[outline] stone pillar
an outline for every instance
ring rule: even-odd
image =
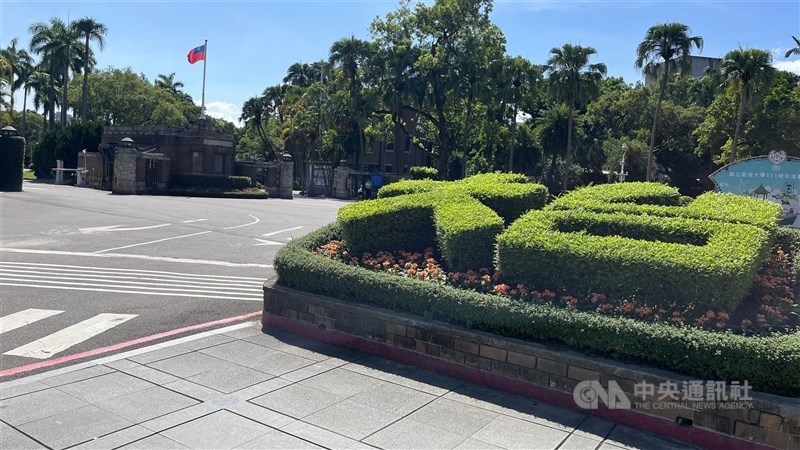
[[[294,164],[292,156],[287,153],[283,155],[283,159],[280,166],[280,172],[278,194],[278,198],[289,199],[293,199],[293,194],[292,190],[293,186],[293,176]]]
[[[136,161],[137,153],[136,149],[127,147],[118,147],[115,152],[114,169],[114,177],[112,189],[112,193],[117,194],[136,194]]]
[[[56,177],[55,184],[60,185],[64,184],[64,171],[63,173],[64,165],[63,160],[57,160],[56,163],[56,168],[58,169],[56,172]]]
[[[334,170],[333,193],[334,198],[341,199],[349,199],[350,197],[349,181],[351,170],[346,161],[341,161],[339,166]]]

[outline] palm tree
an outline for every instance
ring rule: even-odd
[[[350,110],[351,114],[350,125],[356,147],[354,152],[356,167],[360,167],[360,158],[364,151],[364,127],[366,120],[361,106],[361,84],[359,68],[370,55],[370,46],[368,42],[359,39],[352,35],[348,38],[343,38],[333,43],[330,49],[329,62],[333,65],[339,65],[348,81],[350,94]]]
[[[18,76],[15,84],[19,85],[23,90],[22,122],[21,129],[23,135],[27,137],[27,99],[36,77],[40,76],[40,72],[37,72],[31,61],[20,62],[17,74]]]
[[[720,73],[725,78],[727,83],[732,84],[740,89],[740,99],[736,127],[731,148],[730,163],[734,162],[736,158],[736,151],[741,130],[745,109],[753,95],[755,84],[762,82],[771,83],[775,70],[771,65],[772,59],[771,54],[765,50],[740,48],[727,53],[720,65]]]
[[[785,54],[785,58],[787,58],[792,55],[800,55],[800,39],[792,35],[792,39],[795,41],[796,47],[793,48],[788,50]]]
[[[307,87],[314,82],[313,70],[312,65],[300,63],[294,63],[288,68],[287,73],[283,80],[284,83],[288,83],[292,86]]]
[[[62,127],[66,126],[68,105],[68,98],[69,70],[76,65],[76,60],[79,53],[75,50],[79,50],[83,47],[79,42],[80,35],[58,18],[52,18],[49,25],[42,22],[33,23],[28,29],[31,35],[30,48],[32,52],[42,55],[42,59],[51,69],[50,73],[52,78],[51,84],[55,84],[57,71],[61,71],[60,77],[62,94],[61,109],[61,119]]]
[[[3,65],[5,68],[3,74],[3,81],[9,85],[10,89],[10,108],[13,112],[14,106],[15,77],[18,71],[18,66],[20,62],[20,54],[16,47],[18,41],[17,38],[13,38],[6,49],[0,50],[0,55],[3,59]],[[6,76],[9,78],[6,80]]]
[[[554,48],[550,50],[551,55],[547,62],[547,68],[550,85],[557,97],[566,103],[568,111],[567,147],[565,153],[565,170],[563,182],[563,191],[568,189],[568,176],[572,158],[572,139],[574,120],[574,111],[576,104],[588,100],[590,96],[596,94],[598,89],[598,84],[607,71],[606,65],[601,63],[589,64],[590,55],[596,54],[596,50],[591,47],[583,47],[579,45],[565,44],[560,48]]]
[[[645,74],[660,78],[661,83],[651,135],[646,175],[646,181],[652,180],[654,150],[657,127],[661,110],[661,106],[670,74],[682,74],[690,69],[690,57],[692,45],[702,51],[703,43],[702,37],[697,36],[689,37],[690,28],[682,23],[661,23],[649,28],[644,39],[637,47],[637,58],[635,62],[636,67],[643,70]]]
[[[157,78],[154,83],[156,87],[166,90],[172,94],[178,96],[185,84],[180,81],[175,81],[175,72],[173,72],[168,75],[159,74]]]
[[[101,51],[104,46],[104,37],[107,32],[107,27],[90,17],[86,17],[73,22],[71,25],[72,30],[85,38],[84,45],[82,100],[81,119],[87,119],[89,90],[88,89],[88,74],[91,69],[90,59],[89,56],[91,52],[90,47],[90,41],[94,41]]]

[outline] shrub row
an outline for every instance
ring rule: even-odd
[[[593,186],[575,190],[560,197],[547,207],[552,210],[583,209],[599,212],[611,213],[616,212],[639,215],[644,214],[665,217],[679,217],[740,223],[753,225],[766,229],[774,229],[781,216],[781,207],[775,203],[732,194],[707,192],[686,204],[676,189],[656,183],[633,182]]]
[[[414,166],[409,169],[409,173],[413,180],[429,179],[434,180],[438,179],[438,170],[435,168],[424,166]]]
[[[172,181],[174,185],[184,187],[197,187],[218,189],[227,190],[239,190],[249,188],[252,184],[251,178],[242,176],[207,175],[205,174],[181,173],[174,175]]]
[[[775,335],[770,337],[752,337],[644,322],[563,309],[546,305],[535,305],[378,272],[371,272],[314,254],[311,250],[341,236],[339,224],[332,224],[292,242],[279,251],[274,261],[280,284],[288,287],[349,301],[409,312],[432,319],[441,320],[506,336],[530,339],[559,341],[578,349],[603,352],[614,357],[642,362],[658,367],[678,371],[704,379],[731,380],[747,380],[759,391],[792,396],[800,396],[800,334]]]
[[[0,191],[13,191],[17,192],[22,190],[23,168],[25,141],[24,137],[14,136],[0,136]]]
[[[678,218],[622,214],[605,214],[582,210],[549,210],[530,212],[515,222],[497,238],[497,270],[511,282],[522,282],[531,286],[564,289],[574,295],[606,294],[618,299],[626,298],[654,306],[698,306],[732,311],[749,292],[758,270],[768,256],[771,245],[770,234],[766,231],[749,225]]]

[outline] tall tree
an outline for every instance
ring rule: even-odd
[[[84,42],[82,99],[81,118],[86,121],[88,112],[89,82],[88,75],[91,69],[90,56],[91,51],[90,46],[90,41],[94,41],[99,49],[102,50],[105,44],[104,37],[108,31],[105,25],[90,17],[85,17],[76,21],[71,24],[72,30],[85,38]]]
[[[4,59],[6,67],[6,73],[7,81],[10,87],[10,97],[9,102],[11,111],[14,111],[14,92],[22,86],[18,81],[21,69],[21,65],[26,64],[31,64],[32,60],[29,54],[23,49],[17,49],[18,38],[13,38],[6,49],[0,50],[0,54]]]
[[[46,65],[50,67],[51,82],[54,84],[57,77],[60,77],[62,94],[61,109],[61,123],[63,128],[67,121],[69,72],[75,65],[77,53],[82,47],[79,42],[79,34],[58,18],[52,18],[49,25],[42,22],[33,23],[28,29],[31,35],[30,48],[32,52],[42,55],[42,62],[46,62]]]
[[[794,36],[791,37],[794,41],[796,46],[795,47],[788,50],[785,54],[785,58],[787,58],[792,55],[800,55],[800,39]]]
[[[175,80],[175,72],[173,72],[168,75],[159,74],[155,80],[154,85],[159,88],[167,91],[172,94],[177,96],[181,90],[184,86],[183,82]]]
[[[23,135],[27,136],[27,102],[28,96],[32,87],[32,83],[41,75],[32,63],[32,59],[28,59],[27,61],[20,61],[17,73],[18,78],[14,83],[23,89],[22,123],[21,130]]]
[[[567,143],[565,153],[565,169],[562,189],[566,191],[568,187],[569,176],[572,157],[572,143],[574,120],[574,111],[577,104],[585,102],[592,96],[598,94],[600,81],[607,71],[606,65],[602,63],[590,64],[588,59],[597,52],[593,47],[583,47],[579,45],[565,44],[560,48],[554,48],[550,50],[551,55],[547,62],[548,77],[550,85],[557,97],[566,103],[568,114]]]
[[[360,167],[360,159],[364,151],[364,128],[366,119],[362,104],[362,86],[360,68],[369,58],[371,51],[369,43],[352,36],[348,38],[342,38],[333,43],[330,49],[329,61],[332,65],[341,67],[348,84],[350,106],[349,104],[350,114],[349,127],[355,147],[354,151],[356,167]]]
[[[746,108],[753,96],[755,84],[762,82],[771,83],[775,70],[771,65],[772,59],[770,52],[757,49],[744,49],[740,48],[726,54],[720,66],[722,75],[728,83],[732,84],[740,91],[739,106],[736,124],[731,150],[730,163],[734,162],[736,158],[736,151],[741,132],[742,124]]]
[[[672,22],[659,24],[649,28],[643,41],[638,45],[635,66],[642,69],[644,73],[660,79],[660,89],[650,140],[646,177],[647,181],[652,180],[655,143],[656,134],[662,102],[670,74],[679,74],[689,70],[691,62],[689,58],[693,45],[702,51],[703,39],[699,36],[689,36],[690,28],[684,24]]]

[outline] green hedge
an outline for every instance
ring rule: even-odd
[[[173,176],[172,184],[176,186],[187,187],[195,187],[210,188],[228,190],[237,190],[249,188],[252,184],[251,178],[243,176],[235,176],[213,175],[185,173],[180,173]]]
[[[440,188],[446,184],[444,182],[427,179],[421,180],[403,180],[385,185],[378,192],[378,198],[383,198],[396,197],[402,195],[424,193]]]
[[[601,185],[577,189],[558,198],[546,208],[554,210],[565,210],[584,209],[598,212],[611,213],[616,212],[639,215],[644,214],[665,217],[679,217],[750,224],[767,229],[774,229],[781,216],[781,208],[776,203],[732,194],[708,192],[698,197],[684,206],[685,200],[681,199],[677,189],[656,183],[635,182]]]
[[[413,180],[417,180],[428,179],[434,180],[438,179],[438,170],[435,168],[423,166],[414,166],[409,169],[409,173]]]
[[[779,227],[776,232],[775,245],[791,258],[791,270],[796,286],[795,291],[800,290],[800,229],[784,227]]]
[[[0,136],[0,191],[11,191],[15,192],[22,191],[23,169],[25,142],[24,137],[14,136]]]
[[[582,210],[549,210],[530,212],[515,222],[497,238],[497,270],[510,282],[521,282],[541,288],[559,288],[578,295],[604,293],[615,298],[632,298],[647,305],[721,308],[731,312],[749,292],[758,270],[767,259],[771,245],[770,234],[765,230],[749,225],[678,218],[622,214],[605,214]]]
[[[592,313],[567,310],[547,305],[536,305],[377,272],[368,271],[314,254],[310,250],[342,236],[339,224],[333,224],[291,242],[279,251],[274,262],[280,284],[287,287],[334,297],[343,300],[408,312],[429,318],[466,326],[506,336],[547,341],[559,341],[578,349],[601,352],[614,357],[632,360],[706,379],[747,381],[759,391],[783,395],[800,396],[800,333],[767,337],[750,337],[661,324],[640,322],[627,318],[602,316]]]

